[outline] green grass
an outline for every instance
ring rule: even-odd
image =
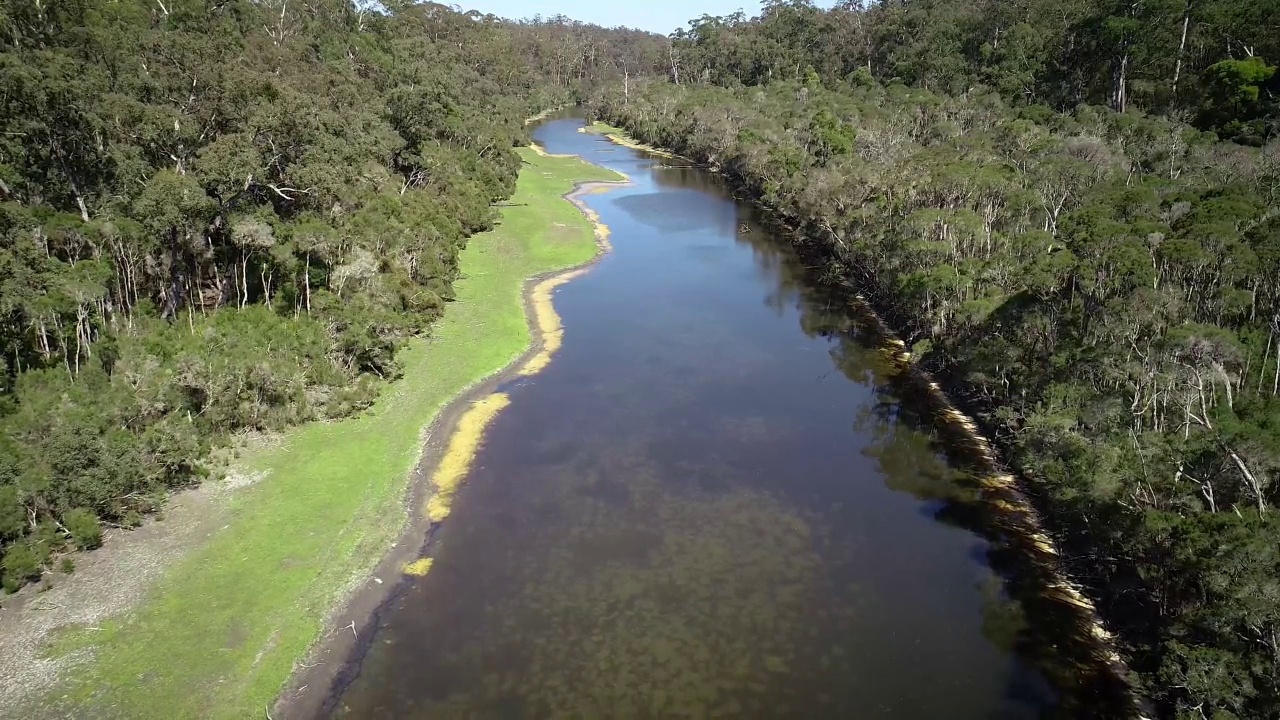
[[[586,132],[605,136],[614,135],[626,138],[630,137],[623,129],[600,121],[596,121],[585,127]]]
[[[406,481],[421,452],[420,434],[445,404],[478,380],[504,367],[529,345],[530,335],[521,305],[520,284],[529,276],[586,262],[596,251],[590,224],[563,196],[579,180],[617,180],[615,174],[573,158],[543,157],[522,148],[525,164],[515,193],[498,229],[472,238],[462,255],[457,297],[428,339],[413,340],[400,354],[405,377],[391,385],[368,414],[338,422],[309,424],[285,433],[278,445],[251,453],[242,460],[244,472],[268,471],[265,479],[232,495],[228,524],[168,571],[140,608],[94,632],[74,632],[57,643],[58,652],[92,646],[96,658],[55,693],[87,716],[238,718],[261,717],[317,636],[343,588],[370,573],[403,526]]]

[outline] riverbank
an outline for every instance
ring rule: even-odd
[[[360,669],[358,660],[371,644],[379,613],[403,587],[397,581],[399,577],[418,578],[428,575],[433,563],[433,532],[451,514],[454,498],[479,450],[487,427],[509,403],[509,395],[496,389],[513,378],[532,376],[546,367],[563,342],[563,327],[551,301],[554,289],[583,274],[609,251],[608,230],[595,212],[582,203],[581,196],[626,184],[627,176],[588,165],[574,156],[548,154],[535,144],[529,148],[540,158],[567,161],[615,176],[611,180],[575,181],[570,192],[560,196],[577,208],[595,240],[595,255],[583,261],[530,277],[522,284],[523,313],[534,333],[523,354],[455,399],[436,419],[424,443],[421,460],[414,473],[407,504],[411,514],[398,544],[385,556],[373,575],[375,582],[363,585],[351,595],[341,613],[329,623],[330,631],[311,649],[305,661],[298,664],[289,682],[276,701],[273,718],[307,718],[327,713],[340,691]]]
[[[668,159],[674,159],[682,157],[671,151],[641,142],[632,137],[625,129],[602,122],[597,120],[579,129],[579,132],[598,135],[605,137],[616,144]]]
[[[245,453],[236,463],[235,482],[220,506],[218,523],[182,557],[172,561],[131,611],[88,627],[48,629],[57,639],[49,649],[53,687],[31,686],[46,693],[43,702],[21,697],[4,709],[24,717],[66,714],[101,717],[261,717],[318,637],[358,629],[333,614],[354,592],[394,582],[395,577],[371,573],[385,557],[419,551],[396,540],[423,515],[408,512],[426,499],[420,487],[410,504],[405,501],[409,477],[419,478],[429,456],[468,404],[488,387],[478,385],[524,354],[535,338],[529,328],[525,280],[587,263],[599,252],[592,221],[562,199],[582,182],[617,180],[615,174],[573,158],[554,158],[523,148],[524,169],[498,229],[471,238],[461,257],[462,276],[455,284],[457,298],[427,339],[413,339],[400,355],[405,377],[391,386],[367,413],[344,421],[304,425]]]
[[[928,418],[949,456],[972,475],[984,505],[982,527],[974,527],[1002,548],[1032,582],[1022,583],[1016,598],[1043,621],[1064,628],[1066,642],[1054,649],[1067,661],[1064,667],[1041,667],[1063,688],[1074,687],[1078,697],[1068,701],[1087,704],[1107,697],[1108,706],[1129,717],[1145,718],[1152,712],[1137,686],[1126,659],[1120,654],[1114,634],[1107,628],[1092,596],[1069,574],[1034,496],[1022,480],[1009,472],[998,451],[1003,448],[990,439],[998,428],[980,424],[972,409],[953,399],[962,388],[942,377],[942,386],[894,332],[914,310],[893,302],[890,292],[855,294],[845,283],[822,271],[848,245],[821,223],[794,216],[760,201],[758,183],[713,161],[685,139],[675,138],[673,149],[655,149],[632,136],[625,128],[598,121],[582,131],[598,134],[620,145],[699,162],[764,211],[764,219],[791,238],[797,252],[811,268],[814,282],[836,292],[855,314],[865,335],[876,344],[892,369],[894,383]],[[884,289],[883,278],[860,277],[867,288]],[[622,123],[626,117],[612,117],[604,117]]]

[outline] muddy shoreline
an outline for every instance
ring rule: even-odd
[[[537,295],[551,293],[554,288],[581,275],[605,257],[611,249],[607,228],[582,199],[587,195],[626,186],[631,181],[620,173],[624,180],[579,182],[561,198],[573,204],[592,225],[597,252],[584,263],[529,277],[521,285],[521,303],[530,332],[530,346],[500,370],[475,382],[449,402],[423,432],[423,451],[410,476],[404,504],[408,517],[398,539],[378,564],[372,574],[325,623],[326,630],[299,663],[268,714],[268,718],[310,718],[330,715],[344,690],[358,675],[365,655],[372,643],[382,614],[416,578],[403,572],[407,564],[432,556],[435,538],[443,523],[430,521],[422,510],[431,495],[431,477],[440,464],[462,417],[474,403],[509,383],[534,374],[545,365],[560,342],[549,333],[537,306]],[[547,154],[539,145],[532,146],[538,154]]]

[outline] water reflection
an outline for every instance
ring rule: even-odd
[[[1030,623],[988,565],[992,537],[966,515],[977,495],[963,468],[944,461],[912,405],[898,400],[890,364],[860,343],[859,320],[804,281],[805,268],[702,170],[663,168],[562,121],[540,127],[537,137],[553,152],[575,153],[630,174],[634,188],[588,199],[612,228],[613,255],[556,295],[567,332],[564,347],[546,372],[511,388],[512,406],[498,418],[437,542],[429,576],[407,580],[388,607],[354,681],[334,694],[333,714],[354,717],[756,717],[1035,718],[1055,713],[1055,701],[1040,675],[1021,660]]]
[[[709,204],[701,193],[693,192],[679,192],[665,191],[642,194],[629,194],[618,198],[613,204],[626,212],[629,218],[643,225],[665,233],[710,231],[729,234],[734,231],[737,215],[733,206],[724,204]]]
[[[946,418],[947,400],[931,388],[928,377],[905,370],[900,360],[887,351],[892,341],[887,329],[862,301],[847,290],[817,283],[816,272],[793,253],[779,253],[744,223],[738,239],[762,253],[777,255],[779,284],[794,292],[801,310],[800,326],[807,335],[830,339],[832,365],[850,380],[876,387],[877,398],[863,406],[857,428],[874,436],[892,433],[896,440],[869,445],[867,452],[884,459],[880,466],[887,485],[928,501],[919,509],[937,521],[967,530],[988,541],[975,549],[974,559],[1000,572],[984,581],[983,630],[988,639],[1007,652],[1016,652],[1043,671],[1064,693],[1046,714],[1064,718],[1109,718],[1126,716],[1141,708],[1116,665],[1110,648],[1094,635],[1096,615],[1078,602],[1078,597],[1063,593],[1056,559],[1036,541],[1041,526],[1030,524],[1035,514],[1016,486],[993,486],[985,480],[1002,471],[983,447],[973,445],[974,438]],[[1018,685],[1014,695],[1035,696],[1044,690]],[[923,452],[925,446],[948,457],[949,463]],[[893,447],[899,437],[917,448]],[[902,468],[903,458],[910,458],[909,468]]]

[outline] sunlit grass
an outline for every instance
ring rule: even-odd
[[[596,252],[591,223],[561,197],[579,180],[618,180],[615,174],[571,158],[547,157],[522,148],[525,169],[499,229],[472,238],[462,255],[457,297],[428,339],[415,339],[399,354],[405,377],[388,388],[369,413],[340,422],[308,424],[285,433],[280,442],[242,458],[243,472],[266,472],[265,479],[232,495],[228,524],[166,573],[143,606],[100,629],[61,638],[58,653],[91,646],[95,659],[69,673],[75,677],[49,699],[54,705],[71,704],[79,717],[234,718],[261,717],[346,591],[363,581],[391,545],[405,522],[404,498],[408,475],[420,455],[423,431],[451,397],[508,364],[529,345],[530,335],[521,305],[521,281],[533,275],[586,262]]]

